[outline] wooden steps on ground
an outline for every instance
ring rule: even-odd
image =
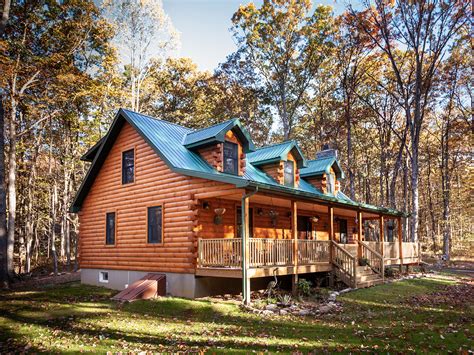
[[[364,288],[380,284],[384,283],[383,282],[383,278],[378,274],[373,271],[370,267],[366,266],[357,266],[356,271],[356,282],[357,288]]]
[[[148,299],[153,298],[159,296],[166,296],[166,275],[163,274],[149,273],[139,280],[135,282],[127,288],[122,291],[113,297],[112,296],[112,300],[124,302],[130,302],[135,300],[144,299]]]

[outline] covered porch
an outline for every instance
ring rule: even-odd
[[[296,199],[260,191],[245,191],[233,189],[212,194],[203,194],[195,196],[194,202],[197,211],[195,232],[197,237],[196,276],[242,278],[244,283],[244,296],[249,293],[250,278],[278,275],[293,275],[293,285],[296,289],[299,274],[318,272],[330,272],[351,287],[364,287],[369,285],[368,280],[383,281],[385,265],[402,265],[419,263],[419,243],[408,243],[402,241],[402,216],[369,210],[359,206],[349,206],[327,201],[316,202],[305,199]],[[377,234],[369,231],[373,224],[377,224]],[[368,266],[360,266],[362,259]]]

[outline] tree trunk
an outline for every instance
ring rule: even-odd
[[[346,118],[347,132],[347,156],[348,162],[349,184],[350,198],[355,201],[355,192],[354,173],[352,168],[353,164],[352,160],[353,156],[352,147],[352,122],[350,113],[349,102],[350,98],[347,99],[345,114]]]
[[[14,278],[14,254],[15,232],[16,202],[16,100],[12,96],[11,103],[11,114],[9,128],[9,146],[8,159],[9,163],[8,182],[8,241],[7,257],[8,261],[8,273],[10,278]]]
[[[7,244],[8,237],[7,230],[6,207],[5,175],[4,133],[4,116],[3,101],[0,97],[0,287],[4,288],[8,287],[8,267]]]
[[[52,190],[51,197],[51,222],[50,220],[51,226],[51,232],[50,236],[51,240],[50,244],[52,257],[53,257],[53,271],[54,275],[58,275],[58,261],[55,242],[56,242],[55,233],[56,216],[57,194],[58,196],[57,189],[57,185],[55,180],[54,183]]]

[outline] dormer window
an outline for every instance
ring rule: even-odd
[[[223,172],[231,174],[238,175],[238,167],[239,163],[238,158],[238,144],[226,141],[225,140],[223,148]]]
[[[331,173],[327,174],[327,192],[331,194],[334,194],[335,190],[335,175]]]
[[[292,161],[285,161],[284,164],[284,184],[285,186],[294,187],[294,173],[295,171],[294,166],[294,162]]]

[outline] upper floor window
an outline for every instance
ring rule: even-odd
[[[224,166],[223,169],[225,173],[228,173],[236,175],[238,174],[238,145],[234,143],[226,141],[225,143],[224,141],[223,156],[223,162]]]
[[[125,151],[122,154],[122,184],[125,184],[134,182],[134,151],[132,148],[131,150]]]
[[[148,217],[147,226],[148,234],[147,232],[148,238],[148,243],[157,244],[162,242],[162,206],[156,206],[154,207],[148,207]]]
[[[284,162],[284,184],[285,186],[294,187],[294,162],[289,160]]]
[[[106,214],[106,245],[114,245],[115,243],[115,212],[111,212]]]

